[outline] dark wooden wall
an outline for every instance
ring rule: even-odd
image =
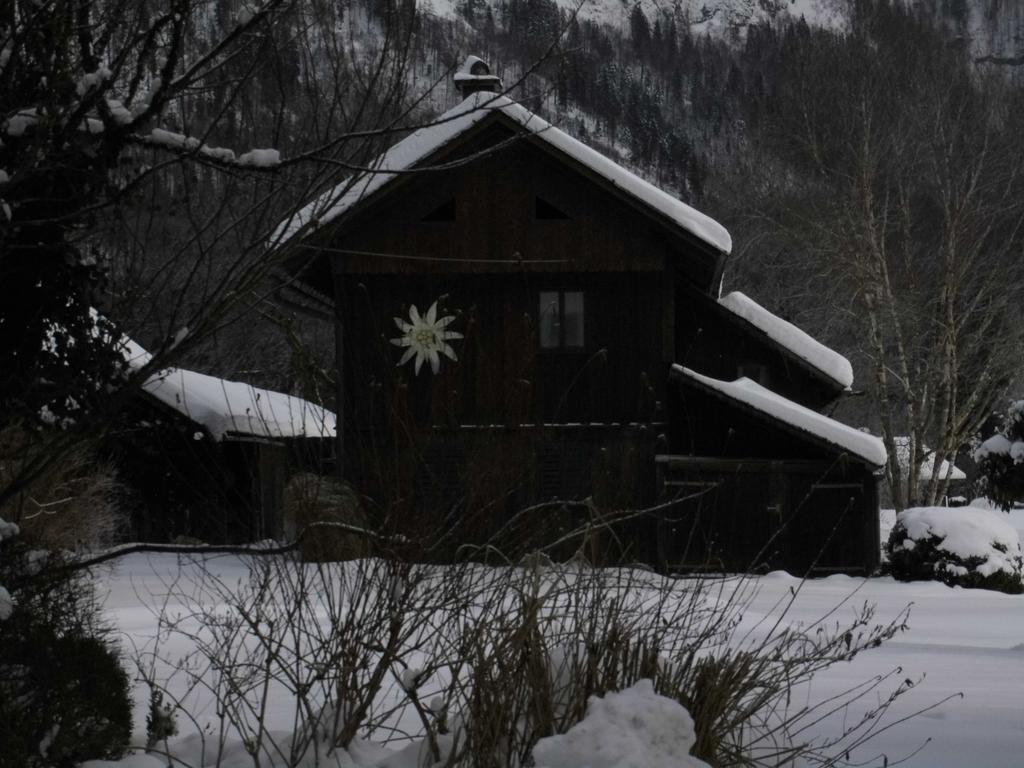
[[[663,457],[659,469],[663,504],[673,499],[677,502],[662,509],[654,533],[656,543],[648,558],[666,571],[704,569],[739,572],[784,569],[794,574],[842,572],[871,573],[879,562],[877,479],[864,464],[845,462],[799,462],[780,460],[718,460],[695,457]]]
[[[343,309],[345,348],[342,366],[346,384],[345,422],[357,429],[389,426],[396,415],[420,426],[497,425],[596,422],[644,422],[661,418],[669,362],[662,357],[661,281],[656,273],[616,274],[586,273],[551,276],[526,273],[508,275],[340,276],[338,289]],[[409,304],[415,304],[421,314],[440,296],[439,312],[457,317],[449,328],[465,336],[450,342],[459,358],[456,362],[443,357],[438,375],[426,363],[417,376],[411,363],[396,367],[403,351],[389,342],[401,335],[392,318],[409,319]],[[541,350],[537,334],[539,292],[568,287],[585,292],[585,347],[579,350]]]
[[[662,271],[671,260],[691,283],[707,291],[718,269],[718,255],[710,248],[625,195],[617,193],[580,166],[554,157],[539,140],[521,139],[505,144],[514,134],[507,126],[494,124],[452,146],[435,162],[454,162],[470,156],[473,161],[444,171],[430,171],[402,176],[383,192],[360,206],[357,213],[337,227],[327,229],[318,244],[331,253],[335,272],[360,274],[489,273],[501,272]],[[566,217],[551,218],[538,208],[538,199]]]
[[[341,361],[346,393],[342,409],[350,429],[384,428],[396,418],[418,425],[644,422],[660,419],[668,366],[676,358],[675,281],[707,291],[717,270],[717,255],[570,161],[555,158],[536,138],[507,142],[514,132],[499,121],[454,144],[430,162],[447,162],[472,156],[474,161],[443,171],[402,176],[323,237],[321,245],[332,266],[345,347]],[[413,377],[411,365],[395,370],[401,351],[388,342],[399,334],[392,317],[407,319],[410,303],[423,312],[437,298],[444,313],[458,316],[450,328],[466,335],[452,344],[461,359],[456,364],[444,359],[440,375],[424,371]],[[586,345],[577,351],[549,351],[538,348],[537,323],[541,290],[584,290]]]
[[[847,572],[871,572],[879,560],[877,478],[871,465],[836,448],[796,433],[768,419],[693,386],[674,383],[669,392],[669,446],[660,468],[663,498],[678,498],[682,501],[666,513],[657,533],[658,546],[651,556],[666,569],[704,567],[734,570],[784,568],[794,573],[842,571]]]

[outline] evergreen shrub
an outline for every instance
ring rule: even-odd
[[[885,546],[891,575],[899,581],[936,580],[950,586],[990,589],[1015,594],[1024,593],[1024,560],[1016,531],[997,517],[998,513],[987,510],[965,507],[961,508],[927,508],[909,509],[900,514]]]
[[[131,703],[128,676],[98,619],[99,611],[90,581],[70,571],[61,557],[30,549],[24,542],[12,537],[0,542],[0,582],[9,592],[15,605],[6,620],[0,621],[0,737],[2,764],[30,768],[68,768],[88,759],[114,759],[122,754],[131,736]]]

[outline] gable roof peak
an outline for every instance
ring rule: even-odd
[[[282,221],[271,235],[269,246],[275,249],[295,237],[303,237],[349,213],[377,194],[406,171],[423,166],[436,151],[469,132],[489,118],[504,119],[525,136],[578,163],[642,207],[655,213],[720,253],[731,252],[732,242],[728,231],[718,222],[629,171],[587,145],[570,136],[505,95],[477,91],[431,122],[414,131],[375,159],[365,173],[345,180],[322,194]]]

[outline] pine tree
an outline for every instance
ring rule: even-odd
[[[630,32],[634,50],[638,56],[644,57],[649,50],[651,42],[651,31],[649,22],[640,5],[636,4],[631,12],[629,21],[630,25]]]

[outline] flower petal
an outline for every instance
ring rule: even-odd
[[[427,312],[426,319],[425,321],[427,325],[432,325],[436,322],[437,307],[437,303],[435,300],[431,305]]]
[[[438,353],[435,349],[431,349],[429,353],[430,362],[432,371],[436,375],[439,371],[440,365],[440,361]]]
[[[409,336],[399,337],[390,339],[390,343],[396,346],[403,347],[407,347],[412,345],[412,340]]]
[[[410,346],[404,353],[399,361],[395,367],[399,367],[403,365],[408,361],[415,355],[417,351],[414,347]]]
[[[446,327],[456,319],[456,317],[452,315],[448,315],[441,318],[436,322],[436,326],[440,329],[442,329]]]
[[[414,326],[419,326],[423,324],[420,315],[416,306],[411,304],[410,309],[410,317]]]
[[[397,317],[392,317],[398,329],[404,333],[408,332],[411,326],[406,321],[401,318]]]
[[[463,334],[453,331],[445,331],[438,335],[442,340],[457,339],[464,338]]]
[[[415,370],[414,371],[415,375],[418,375],[424,361],[425,357],[421,349],[417,348],[411,348],[416,350]]]
[[[445,343],[441,348],[441,352],[447,357],[453,361],[458,361],[458,358],[453,348],[449,344]]]

